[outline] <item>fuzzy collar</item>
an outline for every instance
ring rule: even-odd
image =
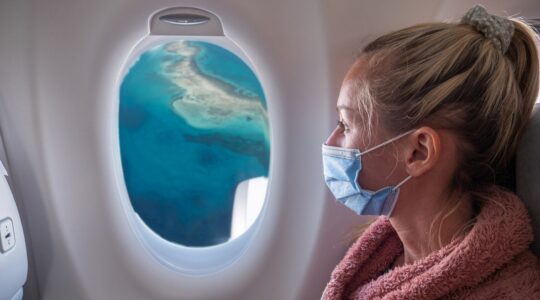
[[[456,290],[476,286],[519,254],[527,250],[533,236],[527,211],[519,198],[512,193],[496,188],[491,188],[489,200],[483,206],[472,229],[463,237],[411,264],[397,267],[385,273],[395,258],[403,252],[403,246],[397,234],[386,217],[379,217],[349,249],[345,256],[332,272],[331,278],[321,299],[368,299],[384,297],[390,299],[415,299],[438,298],[450,294]]]

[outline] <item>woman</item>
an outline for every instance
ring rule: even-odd
[[[538,259],[527,249],[533,237],[527,210],[516,195],[495,184],[495,175],[504,170],[513,157],[538,95],[539,65],[535,34],[530,27],[520,20],[489,15],[482,6],[475,6],[465,14],[460,23],[434,23],[417,25],[381,36],[366,46],[345,77],[337,103],[339,124],[323,146],[323,159],[325,179],[336,199],[359,214],[368,215],[381,215],[355,242],[333,272],[322,299],[431,299],[440,298],[463,299],[540,299],[540,265]]]

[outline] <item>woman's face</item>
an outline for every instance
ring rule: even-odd
[[[442,195],[448,191],[459,163],[457,151],[458,138],[451,130],[435,129],[428,126],[421,126],[412,133],[361,156],[362,166],[357,181],[363,189],[375,191],[388,186],[395,186],[411,175],[414,178],[400,188],[400,195],[392,214],[394,218],[398,217],[406,219],[415,217],[419,211],[432,207],[437,212],[445,199]],[[367,95],[362,94],[363,71],[366,67],[362,60],[358,60],[351,68],[344,79],[336,105],[338,124],[326,141],[327,145],[346,148],[359,149],[362,153],[391,139],[403,133],[390,132],[384,128],[382,120],[377,120],[377,110],[369,121],[359,109],[363,107],[361,102]],[[419,201],[419,193],[424,193],[424,201]]]
[[[336,107],[338,116],[338,124],[326,141],[327,145],[346,148],[358,149],[362,152],[368,149],[378,145],[394,137],[394,136],[387,133],[381,128],[377,126],[378,122],[372,123],[371,134],[367,134],[368,126],[367,121],[362,118],[358,109],[359,105],[357,102],[360,97],[357,97],[357,90],[355,84],[361,74],[362,63],[361,61],[354,64],[349,71],[341,88]],[[397,184],[409,175],[405,171],[405,165],[401,160],[399,146],[403,139],[399,140],[368,153],[362,156],[362,169],[358,181],[363,188],[374,191],[386,186]]]

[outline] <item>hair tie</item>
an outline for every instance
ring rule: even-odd
[[[494,15],[490,15],[482,5],[477,4],[466,12],[462,18],[460,23],[466,23],[475,27],[475,29],[481,32],[494,43],[497,48],[504,54],[507,50],[510,44],[514,31],[514,23],[510,20],[506,18]]]

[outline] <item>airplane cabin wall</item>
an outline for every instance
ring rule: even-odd
[[[116,0],[112,1],[20,0],[0,4],[0,36],[3,40],[0,58],[0,124],[4,136],[14,192],[24,225],[30,261],[29,279],[24,291],[27,299],[318,299],[334,267],[347,249],[347,237],[362,219],[335,201],[325,187],[322,175],[320,146],[332,129],[336,118],[335,104],[342,78],[362,45],[379,34],[423,21],[458,19],[475,1],[438,1],[418,0],[406,2],[337,0],[319,1],[252,1],[230,0],[172,1]],[[111,126],[117,126],[110,117],[119,102],[114,92],[117,76],[130,50],[147,32],[147,19],[153,12],[172,6],[191,6],[205,9],[220,16],[226,35],[239,45],[252,60],[265,90],[271,121],[271,179],[267,205],[252,243],[248,243],[244,256],[226,269],[203,278],[184,275],[162,266],[148,254],[132,232],[118,197],[119,190],[114,181]],[[483,1],[491,13],[519,13],[529,17],[540,17],[540,9],[534,0],[521,1]]]

